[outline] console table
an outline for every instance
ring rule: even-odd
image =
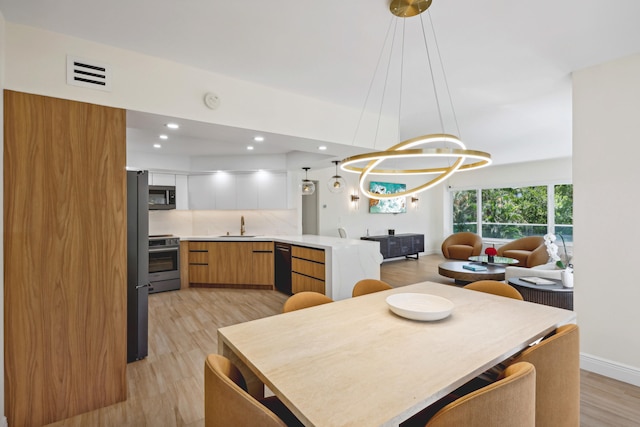
[[[361,240],[367,240],[378,241],[380,244],[380,251],[384,259],[404,256],[405,257],[415,256],[415,259],[418,259],[419,253],[424,251],[424,234],[412,234],[408,233],[406,234],[371,236],[361,237]]]

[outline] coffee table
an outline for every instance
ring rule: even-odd
[[[518,290],[526,301],[552,306],[569,310],[573,310],[573,288],[565,288],[560,280],[552,279],[546,279],[555,283],[552,285],[537,285],[522,280],[518,277],[513,277],[508,280],[508,283]]]
[[[505,280],[505,268],[503,265],[489,264],[483,264],[478,262],[460,261],[450,261],[439,264],[438,269],[438,273],[442,276],[454,279],[455,283],[461,285],[465,285],[472,282],[482,280],[496,280],[501,281]],[[487,268],[486,270],[480,271],[474,271],[463,268],[464,265],[471,265],[481,265]]]

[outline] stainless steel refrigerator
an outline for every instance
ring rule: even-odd
[[[148,171],[127,171],[127,278],[127,362],[131,362],[145,358],[148,354],[148,305],[149,275],[148,234],[149,227],[148,212]]]

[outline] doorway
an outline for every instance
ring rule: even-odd
[[[319,235],[319,215],[318,202],[319,186],[318,181],[313,181],[316,189],[312,195],[301,195],[302,199],[302,234]]]

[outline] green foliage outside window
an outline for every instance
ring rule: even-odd
[[[471,190],[467,191],[458,191],[453,194],[453,232],[461,232],[466,231],[476,233],[478,232],[477,225],[477,190]]]
[[[573,228],[572,224],[573,210],[573,188],[571,184],[564,185],[490,189],[457,191],[453,193],[453,232],[469,231],[481,234],[483,238],[514,239],[526,236],[537,235],[543,235],[549,232],[562,235],[566,241],[572,241]],[[548,212],[550,208],[554,209],[554,215],[555,229],[549,229],[548,218]],[[554,206],[548,207],[547,191],[553,191]],[[481,192],[481,218],[478,218],[478,196]],[[482,223],[481,230],[478,230],[478,223]]]

